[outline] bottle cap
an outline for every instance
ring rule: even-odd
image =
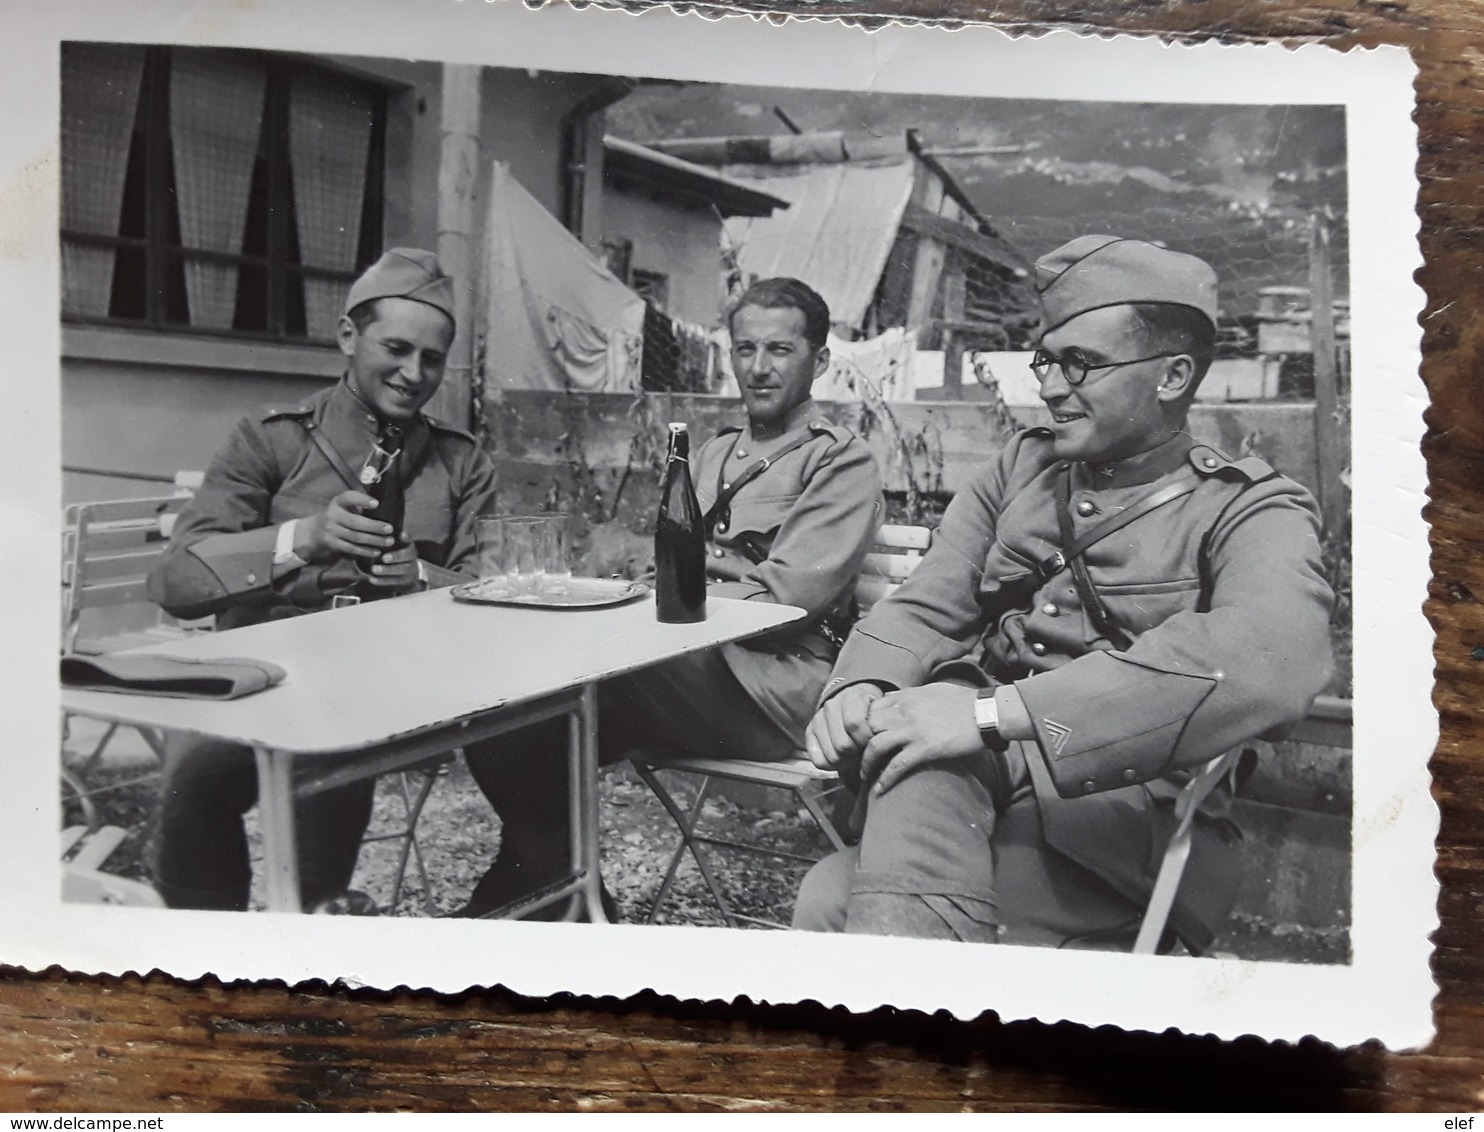
[[[673,433],[683,433],[688,431],[688,425],[683,422],[669,422],[668,427],[669,431]]]

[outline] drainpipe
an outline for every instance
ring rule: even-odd
[[[429,408],[434,415],[466,430],[479,416],[480,385],[474,366],[477,267],[474,253],[475,205],[480,157],[481,65],[444,64],[442,68],[437,216],[437,254],[444,270],[453,277],[456,333],[449,355],[443,384]]]
[[[601,240],[602,148],[603,141],[601,124],[594,121],[597,115],[629,94],[639,83],[634,79],[610,77],[575,104],[561,120],[561,137],[563,158],[562,181],[562,221],[571,233],[594,250]]]

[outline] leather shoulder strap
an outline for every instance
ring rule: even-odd
[[[1059,531],[1063,548],[1040,566],[1043,577],[1048,577],[1062,568],[1070,568],[1081,601],[1098,632],[1120,649],[1128,647],[1132,640],[1120,628],[1113,624],[1093,584],[1084,559],[1085,551],[1108,536],[1154,510],[1194,491],[1201,481],[1193,474],[1181,477],[1165,485],[1077,537],[1070,510],[1071,464],[1064,464],[1058,474],[1055,490],[1055,501]]]
[[[816,434],[806,430],[803,434],[768,456],[761,458],[750,465],[731,481],[729,486],[719,491],[716,499],[704,518],[706,538],[710,539],[716,530],[725,531],[730,522],[730,503],[737,493],[745,486],[757,478],[781,458],[813,440]]]

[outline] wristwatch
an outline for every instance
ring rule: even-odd
[[[998,707],[996,699],[996,688],[986,688],[978,691],[975,703],[975,722],[985,746],[991,750],[1004,751],[1008,745],[1000,733]]]

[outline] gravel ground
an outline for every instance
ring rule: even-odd
[[[373,840],[363,845],[352,886],[369,894],[389,915],[444,916],[460,908],[498,850],[499,822],[459,759],[440,767],[418,827],[428,885],[410,863],[401,896],[393,907],[399,842]],[[680,836],[663,807],[626,764],[607,770],[600,785],[601,871],[624,922],[645,922]],[[819,858],[829,844],[802,808],[790,809],[786,792],[769,790],[770,806],[739,806],[724,797],[707,798],[701,826],[710,834]],[[708,853],[717,881],[734,911],[786,924],[806,865],[775,856],[714,849]],[[1347,933],[1232,917],[1216,947],[1217,952],[1258,960],[1334,963],[1348,960]],[[105,864],[108,872],[145,880],[144,855],[154,803],[154,782],[147,781],[104,792],[97,799],[103,822],[126,828],[129,836]],[[655,919],[656,923],[724,926],[725,919],[688,855],[678,869],[675,884]],[[370,835],[393,832],[405,825],[399,776],[385,776],[379,781]],[[147,754],[94,772],[92,784],[128,783],[150,769]],[[694,796],[694,779],[661,771],[681,805],[688,808]],[[63,801],[63,823],[68,826],[81,820],[77,805]],[[262,907],[261,888],[254,886],[253,905]],[[248,815],[249,836],[255,840],[255,815]]]
[[[392,906],[401,842],[391,839],[364,843],[352,885],[370,895],[392,915],[443,916],[461,907],[499,848],[499,821],[458,759],[440,768],[419,823],[419,843],[428,884],[410,861],[400,899]],[[606,772],[599,788],[603,878],[625,922],[644,922],[680,837],[664,808],[626,765]],[[795,892],[807,865],[782,858],[715,849],[709,855],[719,885],[737,912],[787,923]],[[709,833],[744,842],[759,842],[807,856],[823,856],[829,845],[803,809],[742,808],[723,798],[711,797],[703,808],[702,828]],[[106,863],[107,872],[146,880],[145,854],[153,806],[153,781],[113,789],[97,797],[102,821],[127,829],[129,836]],[[692,859],[684,857],[674,885],[654,922],[724,926],[724,919]],[[380,779],[369,836],[392,833],[406,827],[399,775]],[[132,763],[98,770],[89,779],[95,786],[131,781],[148,768]],[[683,806],[694,798],[694,780],[662,771]],[[63,804],[63,824],[78,824],[82,816],[76,804]],[[256,854],[256,814],[249,814],[247,829]],[[262,907],[261,885],[254,885],[253,905]],[[774,792],[781,808],[788,795]]]

